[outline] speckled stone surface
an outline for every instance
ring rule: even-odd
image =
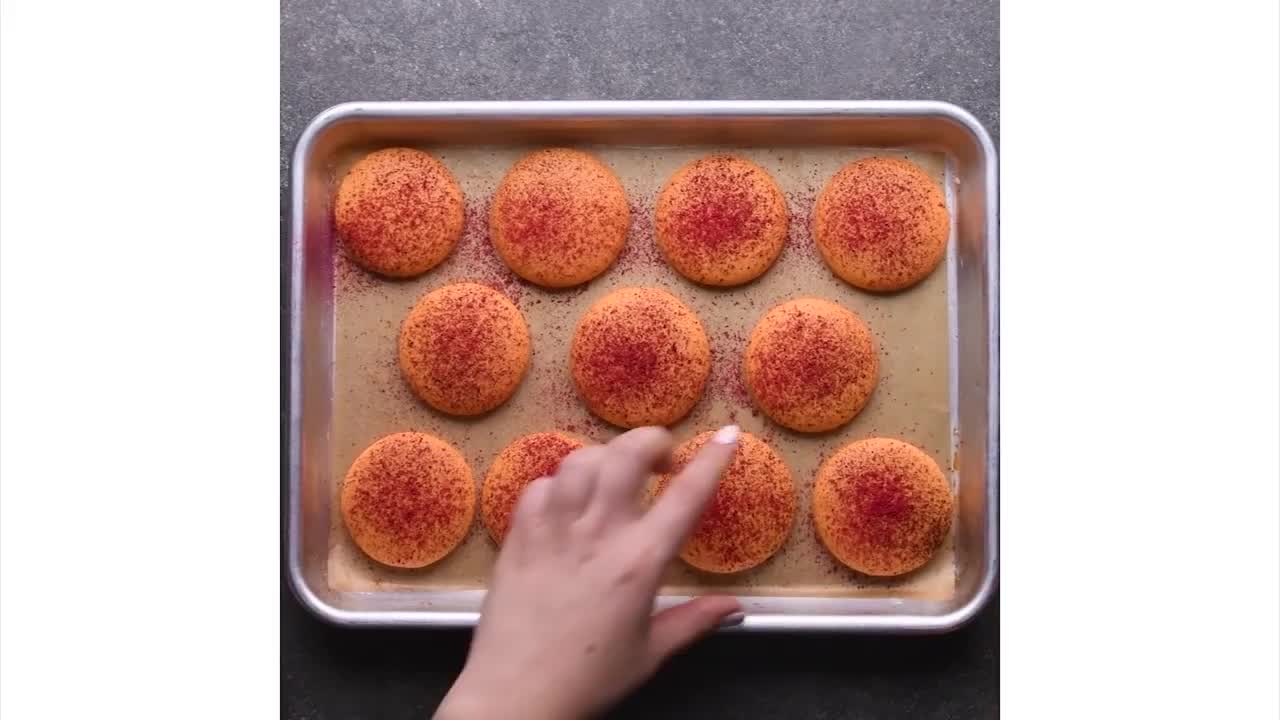
[[[401,0],[394,2],[283,0],[281,34],[281,203],[287,214],[287,161],[299,133],[317,112],[349,100],[572,99],[932,99],[953,102],[969,110],[999,139],[999,56],[998,3],[990,0],[875,0],[870,2],[705,0],[673,2],[630,0]],[[674,661],[611,716],[625,718],[982,718],[998,716],[999,597],[970,626],[939,637],[733,636],[711,638]],[[328,627],[308,615],[281,585],[281,715],[290,718],[428,718],[463,662],[469,636],[463,632],[346,631]]]

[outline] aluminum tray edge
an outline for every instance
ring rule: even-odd
[[[301,395],[301,359],[305,350],[299,320],[302,314],[303,220],[305,162],[316,139],[331,125],[354,118],[491,115],[518,117],[603,115],[620,117],[657,116],[728,116],[758,114],[787,115],[933,116],[945,117],[967,130],[976,139],[985,163],[988,342],[988,429],[986,501],[991,517],[987,525],[985,562],[979,587],[965,604],[943,615],[900,615],[866,616],[815,615],[803,616],[749,614],[742,625],[722,632],[754,631],[909,633],[942,633],[955,630],[971,621],[990,602],[998,579],[999,473],[999,283],[998,156],[988,131],[970,112],[954,104],[938,101],[764,100],[740,101],[614,100],[558,101],[466,101],[346,102],[326,108],[310,121],[295,144],[288,175],[290,204],[289,370],[287,576],[291,591],[306,610],[323,622],[346,627],[473,627],[479,618],[479,612],[393,611],[375,613],[348,610],[331,605],[313,590],[303,572],[300,507],[302,402]]]

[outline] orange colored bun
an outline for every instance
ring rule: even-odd
[[[347,473],[341,488],[340,506],[344,522],[357,546],[374,560],[394,567],[417,568],[429,565],[444,557],[461,543],[469,531],[474,515],[476,493],[470,469],[460,453],[447,443],[427,433],[403,432],[381,438],[359,455]]]
[[[571,345],[571,373],[580,396],[591,411],[612,424],[630,428],[646,425],[670,425],[686,415],[701,397],[710,371],[710,344],[701,323],[692,310],[666,291],[652,288],[624,288],[610,293],[590,307],[579,322]]]
[[[752,332],[744,358],[744,379],[754,402],[765,414],[783,426],[802,432],[819,432],[833,429],[849,421],[866,405],[878,379],[879,359],[870,330],[857,315],[829,301],[803,297],[775,306],[764,315]]]
[[[336,195],[334,213],[336,229],[352,261],[368,270],[392,277],[412,277],[430,270],[446,258],[461,236],[464,218],[463,195],[450,171],[429,153],[406,148],[390,148],[371,153],[356,163],[342,180]]]
[[[818,197],[814,214],[814,235],[820,252],[835,274],[856,287],[874,291],[894,291],[914,285],[932,273],[944,258],[949,234],[949,218],[942,189],[922,170],[910,161],[884,157],[871,157],[848,164],[835,174]]]
[[[875,576],[892,576],[909,572],[924,565],[942,544],[951,527],[953,499],[945,474],[931,457],[919,449],[903,441],[885,438],[875,438],[848,444],[821,465],[817,473],[813,490],[813,510],[816,529],[823,544],[838,561],[856,571]]]
[[[658,246],[670,265],[679,273],[694,282],[714,286],[730,286],[746,283],[762,275],[781,254],[787,235],[789,217],[784,196],[775,181],[765,170],[749,160],[729,155],[712,155],[695,160],[680,168],[667,183],[658,200],[656,210],[656,236]]]
[[[557,288],[582,284],[603,273],[619,255],[625,243],[630,221],[630,212],[625,191],[612,171],[591,154],[571,149],[553,148],[531,153],[515,163],[501,182],[495,194],[490,211],[490,233],[496,252],[518,276],[538,285]]]
[[[457,283],[441,287],[424,295],[405,319],[399,336],[399,361],[402,372],[414,392],[432,407],[450,414],[467,416],[485,413],[502,404],[515,392],[528,367],[530,356],[530,338],[522,314],[504,295],[488,287],[473,283]]]

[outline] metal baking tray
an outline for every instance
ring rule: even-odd
[[[741,631],[945,632],[959,627],[981,610],[993,591],[998,565],[998,262],[997,165],[994,147],[985,129],[968,112],[947,103],[906,101],[525,101],[519,102],[365,102],[341,104],[319,114],[304,131],[294,152],[291,170],[290,396],[287,556],[289,583],[302,604],[324,621],[347,626],[466,626],[476,624],[483,591],[415,592],[337,592],[326,582],[326,556],[329,546],[332,465],[330,449],[334,372],[334,286],[328,168],[335,156],[356,144],[486,144],[720,146],[848,146],[918,149],[944,153],[954,234],[949,265],[950,389],[957,499],[955,592],[945,601],[882,597],[835,598],[750,597]],[[660,606],[678,602],[680,597],[662,596]]]

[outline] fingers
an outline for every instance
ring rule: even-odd
[[[533,481],[521,492],[513,513],[510,531],[503,545],[504,551],[510,546],[521,546],[521,551],[500,554],[499,563],[506,554],[526,554],[535,547],[550,542],[550,547],[559,547],[566,541],[571,523],[578,519],[590,500],[599,466],[605,457],[604,448],[600,446],[589,446],[575,451],[561,460],[554,477],[542,476]]]
[[[736,451],[739,429],[733,424],[720,429],[704,445],[679,475],[670,482],[644,519],[649,526],[651,536],[666,544],[666,554],[672,555],[681,547],[695,526],[703,510],[714,494],[721,475],[731,462]]]
[[[742,611],[737,599],[730,596],[710,595],[695,598],[680,605],[666,609],[655,616],[651,622],[649,657],[654,668],[674,654],[727,621],[733,615]]]
[[[653,427],[642,427],[622,434],[608,444],[609,459],[600,468],[596,492],[591,513],[599,517],[606,517],[614,513],[627,511],[638,512],[637,502],[639,491],[655,470],[665,469],[670,460],[672,441],[670,433],[663,428]]]
[[[548,511],[571,520],[577,518],[587,506],[596,486],[600,468],[607,455],[605,446],[588,446],[572,452],[561,461],[549,489]]]
[[[503,549],[508,550],[513,547],[523,549],[530,545],[525,540],[554,534],[553,514],[549,511],[553,478],[545,476],[533,480],[521,493],[512,514],[511,525],[506,538],[503,543]],[[500,563],[509,552],[501,552],[499,558]]]

